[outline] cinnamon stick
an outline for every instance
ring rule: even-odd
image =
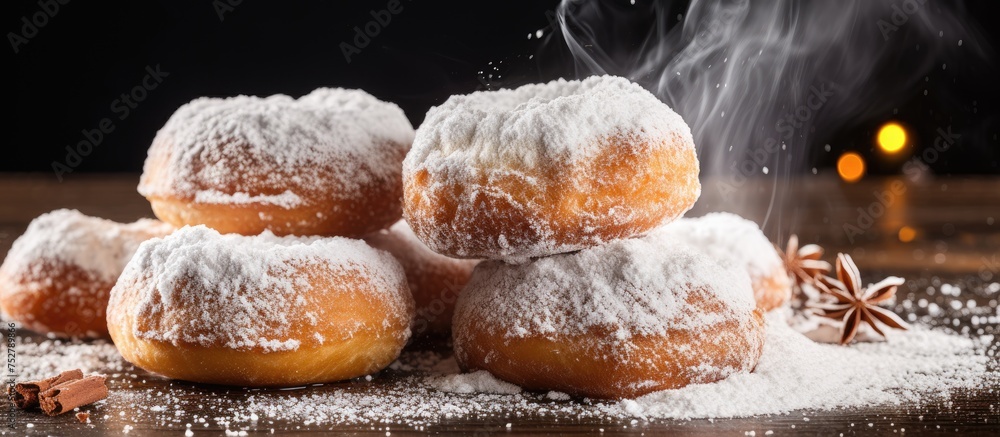
[[[107,397],[108,391],[104,376],[96,375],[55,386],[39,394],[39,401],[42,411],[49,416],[55,416],[72,410],[80,406],[91,404]]]
[[[19,408],[24,409],[34,408],[39,406],[39,393],[46,391],[55,386],[69,382],[82,379],[83,375],[80,369],[65,371],[56,376],[41,380],[15,384],[9,393],[11,401]]]

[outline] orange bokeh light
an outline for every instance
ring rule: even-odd
[[[856,152],[846,152],[840,156],[837,162],[837,169],[838,173],[843,180],[847,182],[855,182],[861,179],[865,172],[865,163],[863,158]]]
[[[908,226],[904,226],[898,230],[898,237],[900,241],[906,243],[910,242],[914,240],[916,236],[916,230]]]

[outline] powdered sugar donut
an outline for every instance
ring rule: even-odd
[[[374,373],[395,360],[410,334],[413,305],[402,268],[389,254],[373,249],[361,241],[337,237],[329,238],[276,237],[268,232],[259,236],[224,235],[203,226],[182,228],[168,237],[143,243],[113,289],[108,309],[108,330],[123,357],[143,369],[177,379],[216,384],[252,386],[286,386],[342,380]]]
[[[111,288],[141,242],[151,238],[165,236],[173,230],[171,226],[156,220],[142,219],[128,225],[85,215],[75,210],[60,209],[41,215],[32,221],[23,235],[14,242],[0,270],[0,305],[7,317],[36,332],[69,337],[104,337],[108,335],[105,313]]]
[[[676,113],[643,88],[622,78],[606,76],[577,81],[561,80],[514,89],[455,96],[429,111],[404,162],[404,215],[418,236],[434,251],[454,257],[519,260],[575,250],[620,238],[634,237],[678,217],[690,208],[700,194],[698,161],[689,128]]]
[[[550,390],[596,398],[626,398],[694,383],[707,383],[753,369],[762,351],[765,328],[761,310],[756,310],[748,277],[744,271],[725,267],[687,247],[649,238],[622,240],[572,253],[536,259],[520,266],[487,260],[477,266],[456,307],[453,332],[457,360],[466,370],[487,370],[502,379],[531,390]]]
[[[365,239],[372,247],[390,252],[401,264],[406,274],[408,284],[416,305],[416,313],[413,330],[416,335],[430,333],[446,333],[450,330],[455,303],[460,292],[467,282],[478,260],[455,259],[435,253],[419,240],[405,221],[401,220],[389,228],[369,235]]]
[[[225,233],[258,234],[267,229],[276,234],[359,236],[389,226],[401,217],[401,162],[413,139],[413,128],[397,105],[378,100],[363,91],[321,88],[296,100],[283,94],[267,97],[199,98],[179,108],[154,138],[137,191],[150,200],[156,216],[177,226],[203,224]]]
[[[711,213],[699,218],[684,218],[655,231],[664,237],[683,242],[712,257],[745,269],[751,277],[755,297],[759,307],[767,311],[784,305],[790,299],[792,283],[781,259],[772,244],[762,232],[756,223],[731,213]]]

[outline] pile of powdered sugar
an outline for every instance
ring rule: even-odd
[[[146,197],[176,196],[204,203],[270,204],[291,208],[307,202],[319,187],[336,187],[322,191],[327,196],[341,196],[376,182],[399,184],[401,160],[412,142],[414,131],[402,110],[394,104],[381,101],[362,91],[337,88],[320,88],[298,99],[281,94],[265,97],[240,96],[228,98],[199,98],[179,108],[157,134],[149,153],[138,189]]]
[[[431,377],[426,381],[429,385],[442,392],[466,394],[477,393],[506,394],[516,394],[522,392],[521,388],[513,384],[500,380],[487,371],[483,370],[462,374],[453,374],[445,376]]]
[[[133,223],[125,224],[85,215],[76,210],[60,209],[42,215],[32,220],[27,229],[13,244],[4,261],[4,269],[11,273],[23,274],[30,271],[32,277],[45,278],[48,273],[40,270],[54,263],[75,266],[93,275],[99,280],[110,283],[115,281],[140,244],[147,239],[168,234],[173,230],[171,226],[156,220],[142,219]]]
[[[619,405],[625,415],[647,418],[721,418],[783,413],[798,409],[827,409],[889,404],[917,403],[929,394],[945,394],[951,390],[981,387],[986,379],[987,365],[991,359],[982,348],[991,338],[976,339],[920,328],[908,332],[890,331],[887,342],[857,344],[851,347],[816,343],[789,327],[779,312],[768,314],[767,336],[763,354],[753,373],[734,375],[718,383],[693,385],[679,389],[653,393],[634,400],[622,400]]]
[[[277,237],[267,232],[259,236],[225,235],[203,226],[182,228],[166,238],[150,240],[142,245],[127,266],[112,292],[109,307],[109,325],[130,318],[136,338],[238,349],[258,348],[267,351],[296,350],[303,341],[323,343],[323,337],[302,339],[289,337],[293,329],[303,325],[315,326],[319,333],[328,322],[322,315],[337,291],[312,287],[306,274],[324,275],[334,279],[343,274],[361,278],[372,286],[344,292],[366,293],[389,308],[384,316],[388,318],[408,317],[407,312],[412,310],[412,298],[406,293],[405,276],[399,264],[387,253],[373,249],[362,241],[344,238]]]

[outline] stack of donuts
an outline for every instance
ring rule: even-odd
[[[320,89],[297,99],[287,96],[197,99],[179,108],[153,139],[138,188],[159,219],[120,224],[61,209],[37,218],[13,246],[0,270],[0,304],[6,316],[36,331],[58,336],[112,338],[124,358],[145,370],[187,381],[244,386],[288,386],[341,380],[372,374],[389,365],[413,336],[451,332],[457,361],[467,371],[485,370],[530,390],[552,390],[593,398],[620,398],[721,379],[754,369],[763,345],[763,312],[786,303],[791,284],[776,253],[755,223],[727,213],[682,220],[700,194],[698,161],[690,130],[680,117],[646,90],[623,78],[606,76],[455,96],[430,110],[416,132],[398,107],[359,90]]]

